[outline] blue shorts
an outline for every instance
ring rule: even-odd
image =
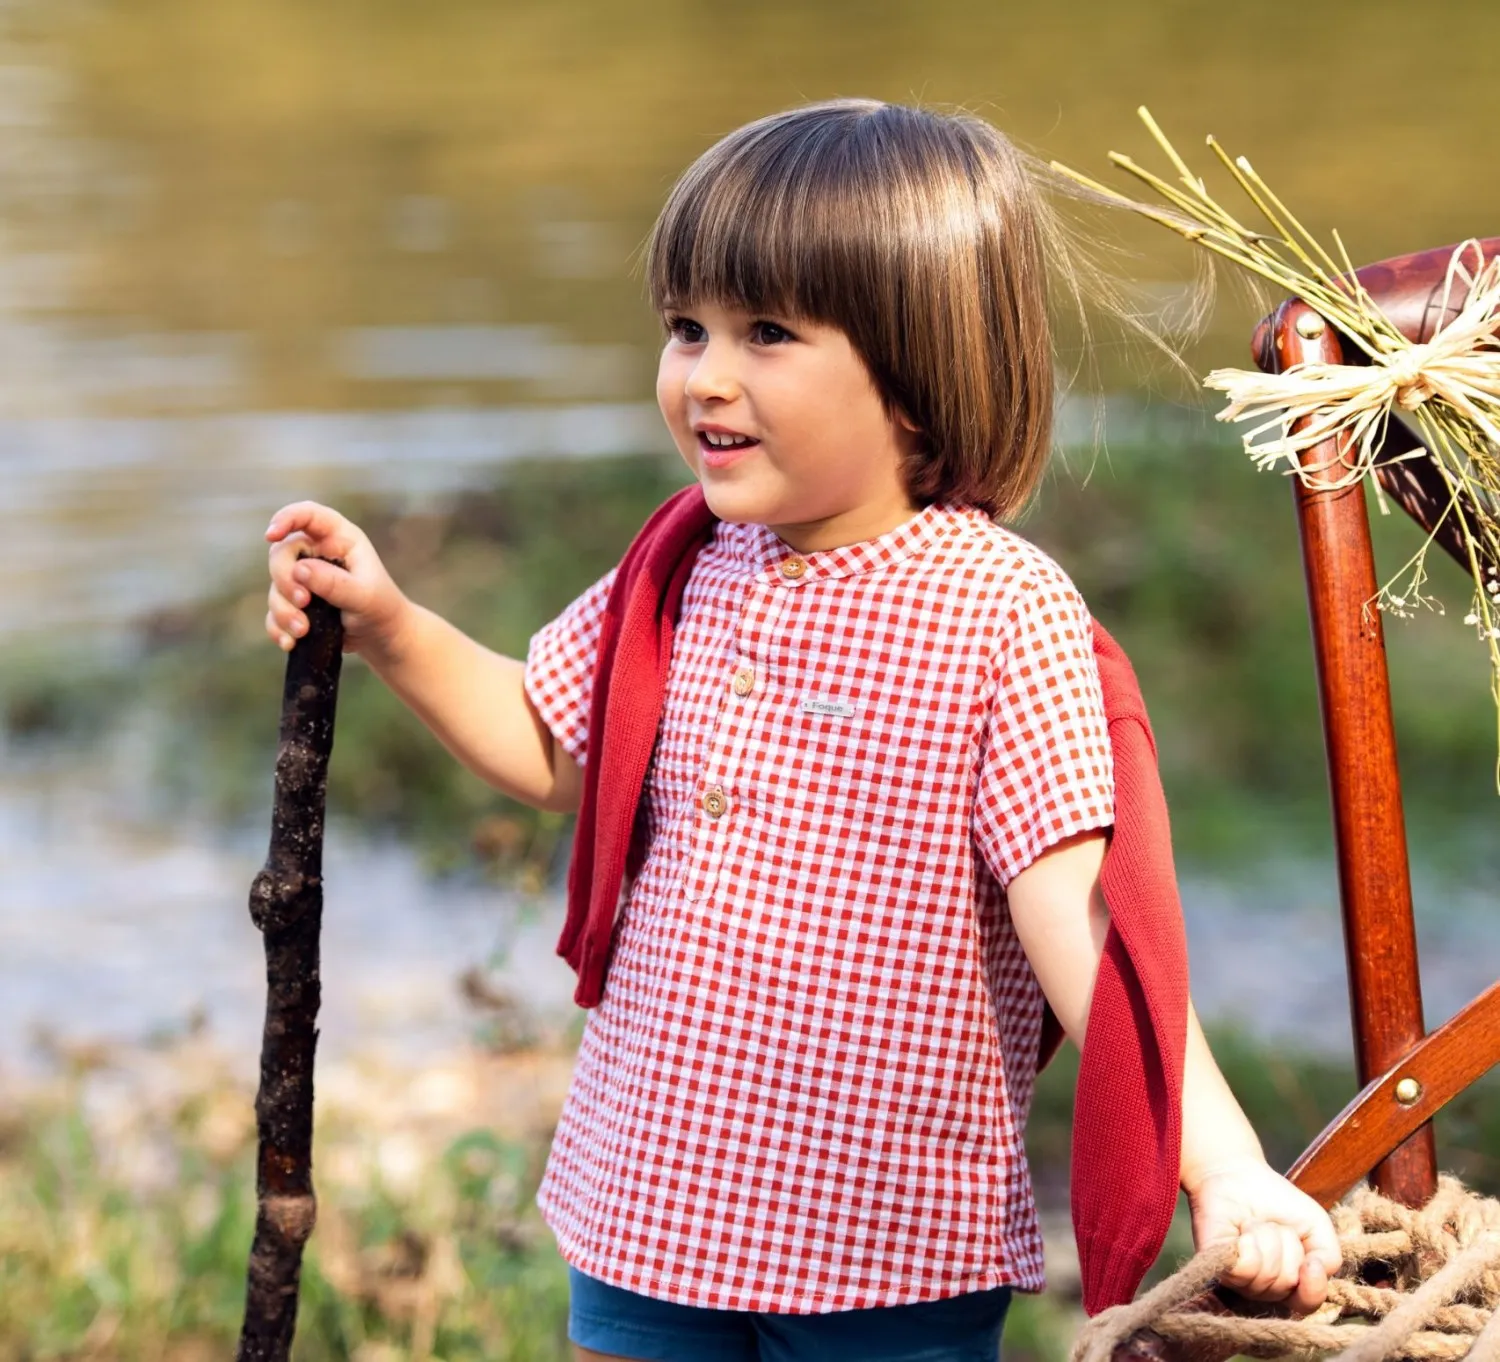
[[[570,1268],[569,1339],[577,1346],[602,1354],[648,1362],[863,1362],[995,1362],[1012,1289],[1000,1287],[936,1301],[820,1314],[777,1314],[695,1307],[654,1300],[604,1283]]]

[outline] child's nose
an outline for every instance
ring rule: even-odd
[[[701,352],[687,377],[686,395],[694,401],[726,400],[738,394],[739,384],[738,369],[730,346],[710,341]]]

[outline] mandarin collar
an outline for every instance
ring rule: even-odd
[[[878,537],[830,549],[799,553],[763,524],[717,522],[713,543],[716,549],[747,567],[753,573],[795,583],[842,578],[877,570],[921,553],[962,522],[984,514],[971,507],[936,502],[916,512],[911,518]],[[784,565],[799,562],[803,565],[794,578],[787,575]]]

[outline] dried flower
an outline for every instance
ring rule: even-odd
[[[1112,151],[1110,161],[1149,187],[1167,204],[1164,209],[1141,204],[1055,162],[1053,168],[1091,191],[1149,218],[1301,299],[1341,333],[1369,361],[1358,365],[1300,364],[1280,374],[1217,369],[1204,381],[1230,397],[1219,419],[1258,421],[1245,437],[1245,448],[1259,468],[1283,468],[1316,489],[1340,488],[1374,476],[1394,408],[1410,415],[1425,447],[1395,458],[1430,458],[1454,494],[1438,522],[1454,517],[1475,584],[1477,611],[1464,616],[1486,642],[1500,724],[1500,628],[1490,623],[1490,608],[1500,604],[1500,519],[1500,256],[1486,260],[1477,240],[1465,242],[1453,252],[1441,294],[1442,311],[1458,314],[1423,344],[1411,343],[1364,289],[1336,230],[1333,254],[1315,239],[1242,157],[1231,158],[1211,136],[1208,145],[1269,228],[1257,231],[1240,223],[1210,195],[1203,179],[1194,175],[1144,107],[1138,114],[1178,175],[1165,179]],[[1435,605],[1420,590],[1436,528],[1376,597],[1375,606],[1405,618],[1411,606]],[[1303,468],[1299,454],[1337,436],[1348,455],[1333,467]]]

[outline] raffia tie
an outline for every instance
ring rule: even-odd
[[[1375,466],[1393,406],[1414,413],[1435,398],[1472,422],[1488,441],[1500,445],[1500,255],[1472,270],[1464,262],[1478,255],[1478,243],[1464,243],[1452,256],[1442,297],[1462,299],[1459,313],[1426,344],[1408,343],[1389,325],[1389,350],[1375,355],[1367,366],[1305,362],[1276,375],[1237,369],[1216,369],[1205,378],[1205,386],[1226,393],[1230,403],[1216,415],[1221,422],[1266,418],[1244,435],[1245,450],[1261,469],[1284,465],[1310,486],[1325,490],[1354,484]],[[1347,435],[1348,454],[1332,466],[1303,469],[1299,454],[1338,435]],[[1294,424],[1305,419],[1306,426],[1294,432]]]
[[[1410,1209],[1362,1186],[1331,1212],[1345,1256],[1340,1273],[1330,1280],[1327,1301],[1305,1319],[1254,1318],[1181,1308],[1208,1289],[1233,1260],[1234,1244],[1207,1249],[1137,1301],[1103,1311],[1084,1326],[1074,1346],[1070,1362],[1108,1362],[1113,1349],[1141,1328],[1182,1343],[1222,1346],[1226,1352],[1262,1358],[1338,1353],[1344,1362],[1454,1362],[1500,1362],[1500,1201],[1471,1194],[1456,1178],[1442,1176],[1435,1196],[1422,1209]],[[1361,1267],[1375,1260],[1396,1283],[1391,1289],[1367,1286],[1356,1279]]]

